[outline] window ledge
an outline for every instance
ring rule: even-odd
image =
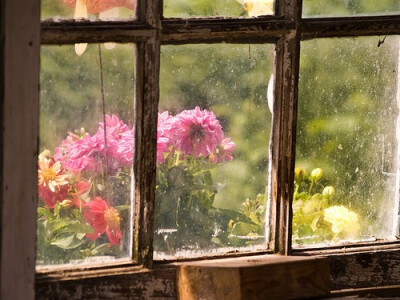
[[[269,256],[258,256],[243,258],[214,260],[210,261],[184,263],[178,266],[177,275],[177,287],[179,299],[230,299],[234,300],[245,299],[284,299],[318,297],[330,296],[330,276],[329,259],[322,257],[300,257],[271,255]]]

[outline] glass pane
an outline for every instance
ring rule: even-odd
[[[161,65],[161,97],[158,127],[158,158],[154,246],[156,258],[197,255],[231,251],[245,247],[266,246],[265,230],[266,194],[268,162],[268,151],[271,115],[268,107],[267,94],[268,81],[272,71],[273,45],[189,45],[187,46],[166,46],[162,48]]]
[[[400,12],[400,1],[396,0],[326,0],[322,1],[320,0],[303,0],[303,16],[309,17],[330,16],[344,16],[369,15],[396,14]]]
[[[106,50],[103,45],[89,45],[85,53],[80,57],[75,54],[73,46],[43,46],[41,57],[40,149],[38,161],[38,195],[39,195],[37,228],[37,265],[61,264],[72,263],[106,262],[121,258],[131,258],[132,246],[132,199],[133,127],[134,71],[135,50],[133,45],[118,45],[112,50]]]
[[[274,0],[222,0],[218,1],[210,0],[163,0],[164,8],[163,13],[165,17],[198,17],[200,16],[205,17],[210,16],[251,17],[255,17],[263,15],[273,15],[273,10]]]
[[[395,238],[396,211],[398,206],[398,176],[397,149],[398,141],[396,137],[400,132],[397,123],[399,112],[398,78],[399,42],[397,37],[364,37],[360,38],[322,39],[302,43],[300,70],[298,124],[297,135],[295,196],[293,206],[293,243],[299,245],[346,242],[387,238]]]
[[[132,19],[136,17],[136,10],[137,0],[103,0],[101,1],[95,0],[41,0],[41,18],[44,19],[53,18],[57,19],[61,18],[66,19],[73,19],[71,18],[80,19],[102,20],[125,19]]]

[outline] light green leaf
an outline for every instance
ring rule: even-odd
[[[68,235],[54,240],[51,242],[51,246],[52,245],[59,247],[59,248],[68,250],[69,249],[73,249],[78,247],[84,243],[84,241],[76,238],[75,235]]]

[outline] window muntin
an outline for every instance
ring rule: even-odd
[[[158,162],[157,177],[154,248],[156,257],[203,255],[257,246],[266,247],[265,226],[267,192],[268,151],[271,116],[267,98],[269,77],[272,71],[273,45],[202,45],[163,46],[161,57],[161,74],[160,113],[158,125],[159,131],[168,130],[173,131],[164,134],[173,144],[165,154],[166,162]],[[199,139],[198,144],[190,136],[192,128],[197,128],[205,139]],[[210,125],[215,117],[220,128],[215,128]],[[218,144],[214,149],[213,140],[220,134]],[[166,114],[174,117],[170,121],[166,120]],[[210,148],[199,151],[203,145]],[[180,130],[176,126],[185,126],[184,130]],[[186,128],[188,137],[185,141]]]
[[[183,0],[177,1],[169,0],[165,0],[164,3],[163,13],[165,17],[188,17],[211,16],[248,17],[255,17],[263,15],[272,15],[273,13],[274,0],[224,0],[220,1],[206,0]]]
[[[300,65],[299,98],[296,150],[296,190],[293,202],[294,215],[293,220],[293,242],[297,248],[301,245],[348,243],[362,240],[395,239],[397,222],[395,213],[399,196],[396,190],[398,178],[397,171],[397,119],[399,114],[397,101],[398,79],[398,37],[359,37],[355,38],[318,39],[302,43]],[[304,177],[303,169],[308,172]]]
[[[103,44],[90,44],[82,56],[75,55],[74,46],[43,46],[41,60],[40,138],[39,177],[38,191],[39,195],[38,214],[37,265],[92,263],[108,262],[123,258],[130,259],[132,255],[133,199],[132,169],[134,149],[133,111],[135,92],[135,46],[131,44],[118,44],[113,50],[107,50]]]
[[[287,15],[283,18],[287,18],[288,22],[290,22],[293,20],[289,21],[290,18],[293,17],[296,19],[296,17],[293,12],[296,11],[295,7],[297,4],[293,2],[291,5],[288,5],[289,9],[283,9],[283,3],[278,7],[280,7],[280,11],[281,15],[283,12]],[[153,17],[159,15],[157,12],[153,14],[154,13],[144,12],[143,13],[143,9],[141,14],[143,21],[145,18],[145,14],[149,21],[150,20],[151,24],[155,24]],[[226,40],[231,41],[232,37],[234,40],[234,37],[230,35],[232,32],[228,32],[223,33],[220,37],[221,40]],[[281,28],[280,26],[284,23],[279,23],[279,20],[272,19],[274,20],[270,21],[267,21],[275,24],[271,27],[275,30],[277,29],[275,28]],[[278,34],[282,39],[283,40],[287,40],[288,39],[287,32],[285,34],[285,31],[282,26],[282,32]],[[253,42],[258,42],[258,38],[254,35],[254,31],[252,35],[248,39],[250,43]],[[150,55],[150,61],[154,61],[156,65],[157,55],[157,51]],[[272,31],[272,32],[266,34],[267,36],[271,35],[270,38],[273,39],[278,37],[278,35],[276,32]],[[216,24],[205,24],[205,27],[209,29],[214,28],[214,26],[218,27],[219,26],[216,22]],[[188,35],[183,39],[184,41],[189,43],[192,41],[191,38],[194,38],[189,35]],[[292,70],[296,68],[296,63],[294,60],[294,64],[289,64],[289,69]],[[276,217],[278,217],[283,214],[284,216],[288,213],[284,211],[279,211]],[[146,36],[144,39],[142,35],[139,39],[150,41],[150,35]],[[277,81],[278,82],[278,86],[282,85],[283,82],[279,75]],[[277,229],[278,230],[284,230],[284,228],[280,228],[285,225],[282,222]],[[277,59],[279,63],[282,63],[283,56]],[[292,49],[289,49],[289,53],[293,54],[294,48],[290,48]],[[290,128],[292,125],[291,121],[288,118],[289,126]],[[85,29],[80,32],[85,36]],[[251,24],[252,20],[248,18],[249,24]],[[181,32],[182,36],[186,35],[185,34],[184,31]],[[179,28],[175,28],[176,32],[179,32]],[[290,87],[290,92],[293,92],[293,88],[291,88]],[[287,197],[285,197],[285,201],[289,201]],[[252,26],[251,28],[251,26],[247,28],[251,31]],[[237,34],[238,33],[234,30],[233,34]],[[276,185],[276,178],[273,180]],[[232,23],[236,22],[233,18]],[[204,40],[207,41],[207,37],[205,37]],[[284,155],[282,151],[282,159]],[[112,26],[112,22],[110,22],[111,27]],[[129,40],[128,36],[126,40]],[[285,171],[284,171],[285,175],[287,172]],[[291,171],[288,171],[289,175]],[[196,22],[195,18],[193,20]],[[294,87],[295,90],[297,88],[295,87]],[[286,67],[284,68],[287,68],[287,64]],[[385,31],[384,28],[383,31]],[[228,23],[230,22],[229,20]],[[276,20],[276,25],[275,23]],[[278,27],[273,27],[276,26]],[[102,28],[105,29],[107,28]],[[80,34],[79,32],[78,35]],[[186,38],[187,40],[184,39]],[[253,29],[254,30],[254,26]]]
[[[343,0],[338,1],[336,0],[326,0],[322,1],[316,0],[303,0],[303,17],[331,17],[364,15],[377,15],[398,14],[400,11],[400,3],[396,0]]]

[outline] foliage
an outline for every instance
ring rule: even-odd
[[[358,213],[360,228],[357,238],[375,236],[384,237],[391,229],[392,210],[388,205],[388,199],[394,199],[394,178],[385,173],[395,173],[396,141],[394,130],[398,111],[394,97],[397,77],[393,66],[397,65],[397,39],[387,36],[384,43],[377,46],[382,37],[364,37],[355,39],[320,39],[302,42],[300,67],[299,100],[296,147],[296,164],[309,168],[319,166],[325,170],[323,178],[315,182],[309,192],[311,182],[309,176],[302,181],[294,198],[294,235],[297,243],[314,243],[354,237],[334,231],[324,214],[329,207],[332,216],[339,212],[344,216],[350,208]],[[212,245],[244,245],[251,242],[251,235],[259,236],[264,230],[264,220],[253,217],[265,207],[265,188],[267,184],[268,146],[271,117],[266,100],[268,79],[273,70],[273,45],[187,45],[162,47],[160,82],[161,86],[160,109],[175,113],[198,106],[216,113],[226,135],[231,137],[236,146],[232,162],[214,164],[204,158],[180,157],[176,166],[173,155],[165,157],[165,162],[159,162],[157,177],[157,211],[156,228],[172,229],[178,223],[185,224],[190,228],[175,241],[173,237],[177,233],[155,234],[161,250],[197,242],[181,236],[205,235]],[[67,131],[82,124],[90,132],[95,132],[98,120],[102,119],[99,78],[98,45],[89,45],[87,50],[79,59],[70,47],[42,46],[40,148],[56,149]],[[101,246],[105,254],[118,256],[119,251],[127,247],[128,237],[123,236],[121,245],[108,247],[110,243],[105,232],[94,242],[86,237],[88,223],[84,217],[85,210],[70,206],[60,198],[52,208],[41,199],[38,217],[38,260],[42,261],[53,252],[52,262],[59,261],[63,254],[69,260],[98,254],[88,253]],[[134,45],[118,45],[115,49],[103,52],[103,68],[106,111],[114,112],[132,128],[134,89]],[[231,0],[211,1],[207,0],[181,1],[164,1],[164,16],[222,15],[235,16],[249,16],[243,1]],[[347,15],[399,10],[399,2],[394,0],[370,1],[322,1],[305,0],[303,12],[307,15]],[[111,189],[113,208],[126,207],[129,193],[130,168],[124,167],[107,178]],[[102,176],[94,176],[85,170],[80,179],[87,182],[95,181],[87,195],[80,196],[84,202],[100,196],[107,201]],[[60,16],[72,18],[73,12],[61,1],[43,0],[42,11],[44,17]],[[328,183],[335,187],[336,195],[328,199],[322,194]],[[129,221],[130,209],[120,210],[121,228]],[[191,203],[179,201],[181,210],[178,216],[172,214],[177,206],[172,199],[192,199]],[[61,243],[56,240],[66,235],[69,225],[76,229],[72,237]],[[61,246],[74,245],[76,241],[77,248],[65,250]],[[74,185],[77,179],[67,178],[68,185]],[[202,212],[197,220],[193,215],[194,211]],[[192,185],[192,191],[179,188]],[[248,199],[246,206],[241,206],[243,199]],[[117,186],[123,187],[118,197]],[[68,191],[66,199],[71,200],[72,196]],[[163,244],[166,236],[170,246]],[[65,220],[73,224],[63,226]],[[47,254],[41,246],[46,245]]]
[[[311,244],[349,239],[356,239],[360,234],[359,215],[344,206],[335,205],[335,188],[332,186],[322,186],[321,181],[323,174],[322,169],[318,168],[312,170],[311,174],[307,176],[306,171],[301,168],[296,168],[295,173],[295,189],[293,199],[293,239],[295,243],[304,244]]]
[[[89,256],[108,255],[119,257],[127,254],[131,245],[129,236],[121,232],[121,228],[129,228],[130,203],[130,167],[133,157],[133,136],[132,130],[115,116],[106,116],[107,127],[100,123],[97,133],[91,136],[82,129],[68,135],[56,149],[52,157],[50,150],[44,150],[38,157],[38,191],[40,202],[38,209],[37,258],[39,264],[67,263],[71,260],[78,260]]]

